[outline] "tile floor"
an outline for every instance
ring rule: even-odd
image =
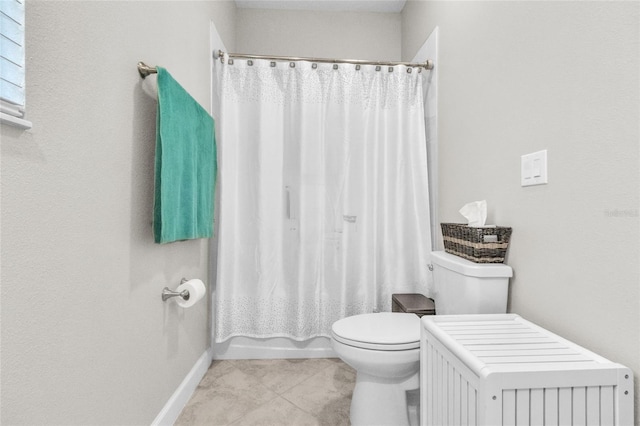
[[[175,424],[179,426],[212,425],[249,426],[255,425],[276,426],[336,426],[349,425],[349,411],[352,393],[355,382],[355,371],[338,359],[285,359],[281,360],[230,360],[214,361]]]

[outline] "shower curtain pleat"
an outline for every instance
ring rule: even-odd
[[[220,203],[218,263],[214,313],[215,338],[218,343],[235,336],[259,337],[287,337],[298,341],[330,335],[332,322],[349,315],[390,310],[392,293],[428,293],[430,284],[427,266],[430,243],[426,145],[424,122],[422,78],[418,72],[407,73],[405,66],[395,66],[394,72],[376,71],[374,66],[338,66],[298,62],[294,68],[283,62],[270,67],[270,61],[254,60],[252,67],[242,60],[235,60],[233,65],[216,63],[216,75],[220,101],[219,138]]]

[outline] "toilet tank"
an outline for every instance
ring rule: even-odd
[[[483,314],[500,314],[507,312],[508,280],[513,274],[512,268],[503,264],[485,264],[475,263],[454,255],[441,251],[431,252],[431,262],[433,266],[434,281],[433,292],[437,315]]]

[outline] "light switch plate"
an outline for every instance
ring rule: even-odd
[[[546,184],[548,183],[547,172],[547,149],[533,153],[524,155],[521,156],[521,186],[528,186]]]

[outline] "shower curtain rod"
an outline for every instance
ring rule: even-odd
[[[273,56],[232,53],[227,53],[229,59],[236,59],[240,58],[247,59],[261,59],[277,61],[304,61],[320,63],[324,63],[366,65],[389,66],[403,65],[410,67],[423,68],[431,71],[434,67],[434,62],[430,59],[420,63],[385,61],[373,61],[345,59],[336,59],[301,57]],[[138,62],[137,66],[140,76],[144,78],[151,74],[157,73],[157,68],[146,65],[144,62]],[[225,52],[216,49],[213,53],[213,59],[224,61]]]
[[[247,59],[263,59],[277,61],[303,61],[325,63],[367,65],[376,65],[387,66],[404,65],[409,67],[424,68],[427,70],[431,70],[434,68],[434,64],[432,60],[427,60],[421,63],[402,62],[382,61],[353,60],[351,59],[332,59],[322,58],[300,57],[272,56],[245,54],[232,53],[226,53],[230,59],[236,59],[240,58]],[[212,58],[224,61],[225,52],[221,50],[214,50]]]

